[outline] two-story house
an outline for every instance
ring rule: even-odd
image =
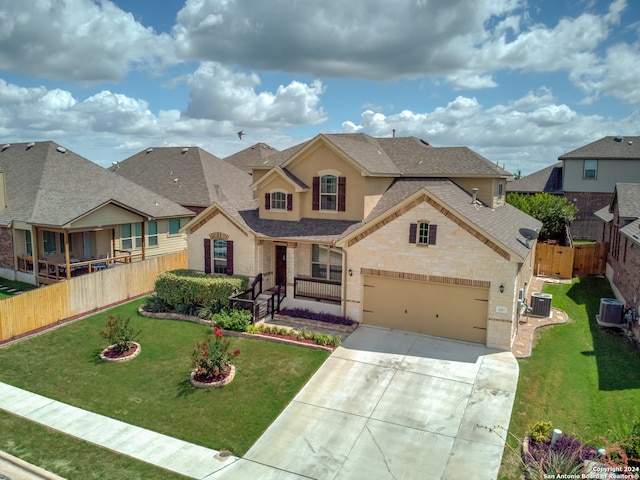
[[[558,160],[562,161],[563,193],[566,198],[578,207],[578,212],[574,221],[571,225],[571,231],[574,238],[595,240],[598,226],[598,220],[594,213],[609,204],[617,182],[640,182],[640,137],[608,136],[560,156]]]
[[[518,305],[531,279],[535,244],[522,235],[522,229],[539,230],[541,223],[505,203],[505,183],[510,174],[466,147],[436,148],[417,138],[373,138],[364,134],[320,134],[309,141],[269,156],[253,168],[254,200],[241,202],[222,201],[212,204],[184,227],[188,237],[189,267],[207,272],[256,276],[261,273],[266,288],[282,285],[287,291],[286,305],[346,315],[365,324],[417,332],[509,349],[517,329]]]
[[[195,214],[170,200],[112,173],[83,157],[53,142],[38,142],[7,144],[0,149],[0,276],[32,284],[53,283],[77,273],[107,268],[117,263],[186,250],[186,236],[178,230]]]

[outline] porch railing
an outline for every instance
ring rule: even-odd
[[[271,292],[267,299],[262,290],[262,282],[263,278],[262,274],[258,274],[249,287],[242,292],[229,297],[229,304],[230,308],[248,310],[252,312],[253,322],[261,318],[268,316],[273,317],[275,313],[279,311],[282,302],[286,295],[286,289],[280,286],[278,286],[275,292]]]
[[[294,297],[308,298],[320,301],[323,301],[335,303],[340,303],[342,295],[342,282],[338,281],[314,278],[310,277],[294,277]]]
[[[90,273],[112,267],[116,264],[129,264],[135,261],[142,260],[142,255],[123,250],[114,250],[114,256],[84,261],[74,260],[69,264],[69,269],[72,275]],[[46,258],[35,260],[39,282],[44,283],[51,283],[57,281],[63,280],[67,278],[66,272],[67,266],[65,262]],[[30,256],[18,256],[18,270],[27,273],[33,272],[34,264],[34,259]]]

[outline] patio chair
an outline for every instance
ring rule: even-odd
[[[92,264],[92,268],[96,270],[100,270],[105,269],[107,268],[107,264],[106,261],[104,262],[97,262],[99,263]],[[104,254],[100,254],[98,258],[99,260],[102,259],[106,259],[108,255]]]

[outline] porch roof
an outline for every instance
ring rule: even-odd
[[[304,218],[298,221],[284,221],[259,218],[259,211],[255,202],[249,202],[237,204],[229,202],[220,202],[219,207],[237,223],[257,236],[265,238],[313,242],[318,243],[332,243],[339,239],[352,225],[361,223],[357,221]]]

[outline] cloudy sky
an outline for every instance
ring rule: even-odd
[[[417,136],[436,146],[467,146],[512,171],[527,174],[554,163],[559,155],[607,135],[640,135],[640,0],[281,0],[0,0],[0,143],[52,140],[106,167],[150,146],[199,146],[222,158],[260,141],[282,150],[322,133],[364,132],[374,136]],[[247,132],[241,141],[235,133],[240,130]]]

